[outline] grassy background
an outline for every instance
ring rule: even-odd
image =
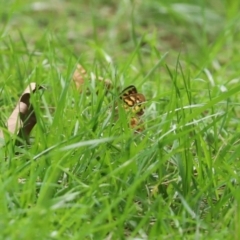
[[[0,81],[1,127],[5,123],[23,90],[32,81],[48,86],[44,94],[35,94],[32,98],[38,121],[31,135],[31,146],[15,147],[11,141],[0,149],[0,233],[1,239],[213,239],[239,239],[240,202],[239,179],[240,166],[239,159],[239,94],[240,54],[239,17],[240,3],[236,1],[211,0],[161,1],[156,0],[114,1],[95,0],[91,1],[63,1],[57,0],[36,2],[28,0],[8,1],[1,0],[0,20]],[[137,136],[128,128],[125,112],[114,125],[111,110],[118,97],[117,86],[125,87],[133,83],[146,96],[145,131]],[[116,87],[106,96],[101,86],[86,85],[92,90],[90,95],[77,93],[71,84],[72,75],[77,63],[81,63],[88,71],[112,80]]]

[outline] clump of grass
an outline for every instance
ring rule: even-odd
[[[129,2],[108,4],[103,1],[96,1],[96,5],[88,6],[82,3],[62,3],[66,11],[59,7],[54,21],[56,29],[65,26],[55,33],[51,23],[43,31],[41,19],[46,15],[52,20],[51,11],[38,12],[32,23],[24,13],[33,18],[35,9],[30,3],[12,3],[13,12],[8,8],[2,17],[8,16],[1,28],[1,55],[0,59],[1,79],[1,127],[3,127],[21,92],[32,81],[46,85],[48,90],[41,96],[31,96],[38,122],[31,135],[31,144],[18,147],[10,141],[0,149],[1,162],[0,167],[0,206],[2,237],[14,239],[84,239],[165,239],[172,238],[200,239],[204,237],[216,239],[230,236],[237,239],[239,213],[238,209],[239,153],[238,147],[239,85],[238,54],[235,50],[238,46],[238,37],[234,30],[238,28],[238,15],[232,2],[222,10],[214,8],[215,1],[200,5],[194,2],[185,1],[185,5],[170,1],[163,5],[153,0],[133,5]],[[127,113],[122,111],[117,121],[114,117],[114,110],[119,101],[119,86],[123,87],[135,84],[146,97],[144,121],[145,130],[137,135],[128,126]],[[86,88],[90,89],[90,94],[77,92],[72,83],[72,74],[78,62],[99,76],[112,79],[114,88],[106,95],[103,86],[86,83]],[[14,31],[13,26],[18,26],[16,19],[22,24],[21,31]],[[76,9],[80,6],[84,14],[77,16]],[[85,25],[79,26],[83,16]],[[209,25],[217,29],[213,33]],[[36,25],[44,32],[36,31]],[[221,25],[216,19],[223,19]],[[72,32],[71,39],[66,36]],[[105,13],[109,18],[102,18]],[[83,29],[82,36],[78,30]],[[215,19],[210,24],[209,19]]]

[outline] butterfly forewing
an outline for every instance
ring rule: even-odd
[[[143,108],[142,103],[145,102],[145,98],[143,94],[137,92],[137,90],[135,86],[133,85],[131,85],[129,86],[123,90],[120,96],[120,100],[121,98],[125,104],[124,108],[127,109],[127,108],[131,108],[132,112],[137,115],[140,116],[144,114],[144,112]]]
[[[127,87],[123,90],[121,95],[128,96],[126,95],[136,94],[137,92],[137,90],[135,86],[133,85],[131,85]]]

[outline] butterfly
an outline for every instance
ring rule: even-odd
[[[130,124],[131,128],[135,128],[139,126],[142,122],[140,119],[140,118],[144,113],[144,109],[143,104],[146,100],[144,95],[140,93],[139,93],[134,85],[130,85],[123,90],[120,95],[120,99],[123,101],[124,105],[123,107],[128,111],[130,110],[132,114],[131,113],[131,117]],[[135,129],[138,131],[142,131],[144,129],[139,128]]]

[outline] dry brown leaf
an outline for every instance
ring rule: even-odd
[[[37,84],[33,82],[34,83],[30,83],[21,96],[15,108],[9,118],[6,125],[9,132],[13,134],[15,133],[25,140],[27,140],[32,129],[36,123],[37,122],[35,113],[33,107],[30,103],[30,98],[31,94],[35,92],[36,90],[44,88],[42,86],[38,86]],[[0,138],[4,138],[4,136],[2,131],[0,131]]]
[[[111,80],[107,79],[105,79],[102,77],[98,77],[97,79],[102,82],[104,82],[105,86],[108,90],[112,87],[112,83]]]
[[[79,92],[82,92],[82,88],[85,81],[87,77],[87,73],[85,69],[80,65],[78,64],[76,69],[73,75],[73,80],[75,83],[76,87]]]
[[[88,79],[95,79],[99,80],[99,81],[104,83],[106,88],[109,89],[112,87],[112,83],[111,80],[107,79],[105,79],[102,77],[95,78],[97,77],[92,73],[89,74],[93,77],[91,78],[90,78],[86,70],[79,64],[78,64],[76,69],[73,75],[73,80],[75,83],[77,90],[81,93],[83,89],[84,82]]]

